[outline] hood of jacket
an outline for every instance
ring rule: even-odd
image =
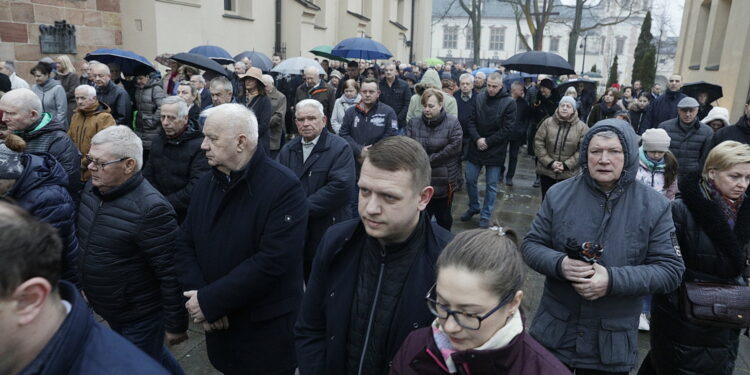
[[[176,145],[188,140],[204,136],[202,132],[198,131],[195,122],[189,121],[184,132],[175,138],[169,139],[161,126],[159,135],[164,139],[166,143],[172,144]]]
[[[433,69],[428,69],[424,74],[419,84],[425,84],[429,85],[433,88],[440,90],[442,88],[442,84],[439,76],[437,72]]]
[[[111,113],[111,109],[107,104],[97,100],[96,104],[92,107],[84,108],[76,107],[75,111],[80,113],[86,117],[95,115],[101,113]]]
[[[45,112],[42,115],[39,120],[31,125],[26,129],[15,133],[20,136],[25,140],[32,139],[44,134],[60,130],[60,131],[67,132],[65,126],[60,122],[54,120],[50,114]]]
[[[136,89],[145,89],[153,87],[161,84],[161,80],[154,78],[149,78],[149,79],[146,84],[142,87],[137,87],[136,85]]]
[[[39,154],[24,154],[23,157],[24,170],[13,187],[7,194],[9,197],[16,198],[22,197],[34,190],[42,186],[59,185],[64,188],[67,188],[68,182],[68,175],[60,163],[51,155],[47,153]]]
[[[599,121],[587,132],[582,141],[579,157],[579,162],[582,172],[582,176],[590,187],[598,190],[598,185],[591,176],[588,167],[588,160],[587,153],[592,137],[598,133],[606,131],[613,131],[618,137],[623,147],[624,157],[623,170],[614,191],[617,190],[621,191],[629,185],[635,180],[639,165],[638,137],[629,123],[623,120],[611,118]]]
[[[56,86],[61,85],[60,81],[51,78],[41,85],[37,85],[41,90],[45,92],[50,90]]]

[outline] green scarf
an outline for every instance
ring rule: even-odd
[[[650,172],[654,172],[663,173],[665,172],[666,163],[664,158],[658,161],[654,161],[649,158],[646,153],[643,149],[643,147],[639,147],[639,156],[642,163],[647,167]]]

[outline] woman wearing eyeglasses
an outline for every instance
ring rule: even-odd
[[[522,286],[525,275],[525,267],[517,247],[517,237],[515,232],[494,228],[466,231],[459,234],[446,246],[437,261],[437,281],[426,297],[428,308],[437,317],[431,326],[416,330],[409,335],[393,359],[391,374],[513,374],[524,375],[543,374],[547,375],[570,374],[569,370],[556,358],[525,332],[520,307],[524,295]]]

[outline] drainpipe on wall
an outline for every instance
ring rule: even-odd
[[[410,44],[409,46],[410,50],[409,55],[409,59],[408,63],[411,63],[415,61],[414,58],[414,51],[413,53],[414,45],[414,34],[415,24],[414,26],[415,18],[415,2],[418,0],[412,0],[411,5],[411,15],[410,38]]]
[[[280,56],[281,56],[281,10],[282,0],[276,0],[275,5],[275,37],[274,52]]]

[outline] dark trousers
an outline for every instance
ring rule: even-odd
[[[504,174],[506,180],[510,180],[514,177],[518,160],[518,155],[521,145],[525,142],[522,138],[521,140],[505,140],[501,145],[502,152],[504,158],[507,151],[508,162],[507,167],[507,174],[505,167],[501,167],[501,179]]]
[[[431,199],[426,208],[429,218],[435,217],[436,223],[450,232],[453,223],[452,212],[452,197],[453,193],[451,189],[448,196],[443,198],[435,198]]]
[[[600,370],[586,369],[577,369],[569,367],[568,368],[576,375],[628,375],[628,372],[609,372]]]
[[[157,315],[152,318],[143,321],[120,325],[110,323],[110,327],[119,334],[139,348],[158,362],[173,375],[186,375],[176,360],[164,345],[165,335],[165,331],[162,317]]]
[[[546,194],[550,187],[559,182],[563,180],[558,180],[548,177],[544,175],[539,175],[540,179],[540,183],[542,196],[543,201],[546,195]]]

